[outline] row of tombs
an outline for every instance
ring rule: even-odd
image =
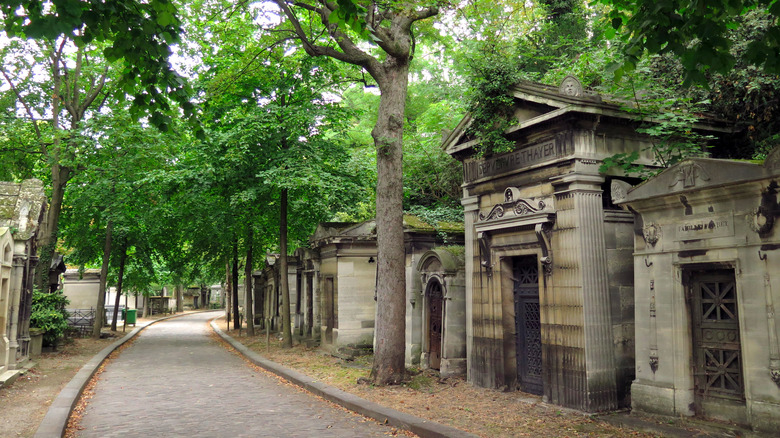
[[[540,394],[546,402],[590,412],[630,407],[643,412],[724,419],[765,431],[780,428],[780,343],[773,305],[780,297],[780,234],[773,224],[780,211],[777,194],[780,175],[780,148],[771,153],[763,164],[705,158],[687,158],[643,183],[615,171],[599,172],[603,160],[618,153],[637,153],[639,162],[652,167],[651,140],[638,132],[637,115],[605,97],[583,90],[578,81],[569,76],[559,88],[524,82],[510,88],[519,122],[505,133],[515,150],[500,154],[479,154],[476,139],[467,136],[468,116],[444,140],[445,151],[463,163],[465,226],[439,229],[405,218],[406,278],[406,363],[440,370],[442,375],[465,374],[474,385]],[[322,223],[310,241],[310,248],[297,250],[288,267],[294,328],[301,337],[319,340],[324,348],[343,353],[371,346],[374,341],[376,258],[375,222],[355,224]],[[255,274],[255,312],[279,326],[278,264],[269,256],[269,267]],[[729,133],[730,125],[708,121],[690,128],[709,134]]]

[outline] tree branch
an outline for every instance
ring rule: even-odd
[[[366,68],[370,73],[375,72],[379,73],[381,67],[379,63],[376,59],[359,49],[347,35],[337,30],[334,25],[328,21],[328,16],[333,11],[326,8],[316,8],[310,5],[299,2],[293,2],[294,5],[314,12],[318,12],[321,18],[323,25],[327,28],[332,39],[338,44],[342,51],[342,53],[329,46],[316,45],[309,39],[295,14],[290,8],[286,1],[282,0],[274,0],[290,21],[296,33],[302,42],[305,52],[311,56],[327,56],[348,63]]]
[[[98,84],[88,91],[86,96],[84,100],[78,108],[80,116],[79,118],[82,118],[87,109],[93,102],[102,90],[105,84],[109,67],[106,65],[100,77]]]
[[[23,98],[16,86],[14,85],[6,71],[0,66],[0,72],[5,79],[9,86],[16,96],[20,104],[24,107],[26,112],[28,116],[33,122],[32,124],[34,128],[38,142],[42,141],[42,135],[39,128],[35,122],[36,118],[34,116],[30,107],[27,103]]]

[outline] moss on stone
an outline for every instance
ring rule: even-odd
[[[415,231],[435,231],[435,228],[418,217],[413,215],[405,214],[403,217],[404,226],[411,229]]]
[[[465,246],[457,245],[451,245],[449,246],[444,246],[439,248],[439,249],[444,250],[450,253],[454,256],[459,257],[465,257]]]

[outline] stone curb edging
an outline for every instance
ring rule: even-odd
[[[100,366],[112,352],[131,339],[144,329],[158,322],[199,312],[192,312],[167,316],[136,327],[131,332],[102,350],[86,363],[60,392],[50,406],[46,414],[37,429],[34,438],[60,438],[64,435],[70,413],[77,403],[88,382],[97,371]],[[214,311],[210,309],[201,312]]]
[[[412,432],[423,438],[443,438],[447,437],[462,438],[477,438],[477,435],[398,411],[378,404],[325,384],[299,372],[293,370],[271,361],[252,351],[222,331],[212,319],[211,326],[217,334],[251,362],[297,385],[314,394],[364,416],[371,418],[383,424]]]

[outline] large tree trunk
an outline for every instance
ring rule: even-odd
[[[114,306],[114,311],[112,319],[111,328],[112,332],[117,330],[117,322],[119,310],[120,300],[122,292],[122,288],[123,278],[127,253],[127,244],[125,243],[122,248],[122,251],[120,255],[120,261],[118,277],[117,282],[116,294]]]
[[[292,348],[291,318],[290,315],[290,299],[288,270],[287,247],[287,190],[283,189],[281,193],[280,210],[280,249],[279,270],[282,302],[283,348]]]
[[[39,259],[35,274],[36,279],[35,281],[36,285],[40,290],[45,291],[49,290],[49,271],[54,254],[58,233],[58,225],[64,197],[65,188],[68,181],[72,175],[72,170],[57,163],[53,163],[51,167],[52,187],[52,191],[50,204],[47,210],[43,229],[38,239]]]
[[[231,298],[232,302],[234,329],[241,329],[241,321],[239,312],[238,287],[238,244],[237,240],[234,240],[233,247],[232,274],[231,278],[232,290]]]
[[[253,254],[253,231],[250,225],[249,227],[247,241],[247,249],[245,267],[245,315],[247,327],[247,332],[248,336],[255,336],[254,323],[254,306],[253,299],[252,276]]]
[[[100,337],[105,315],[105,300],[107,277],[109,265],[112,239],[112,234],[113,222],[109,220],[106,227],[106,232],[104,248],[97,301],[92,337],[95,339],[99,339]]]
[[[405,330],[405,263],[402,198],[403,194],[402,153],[402,140],[405,104],[408,82],[408,59],[402,60],[388,56],[384,64],[384,80],[379,81],[381,93],[377,122],[372,132],[377,151],[376,219],[378,253],[377,284],[377,315],[375,328],[376,348],[371,375],[375,382],[382,385],[399,383],[404,378]]]
[[[175,286],[176,302],[176,312],[179,313],[183,312],[183,291],[184,287],[182,284],[178,284]]]

